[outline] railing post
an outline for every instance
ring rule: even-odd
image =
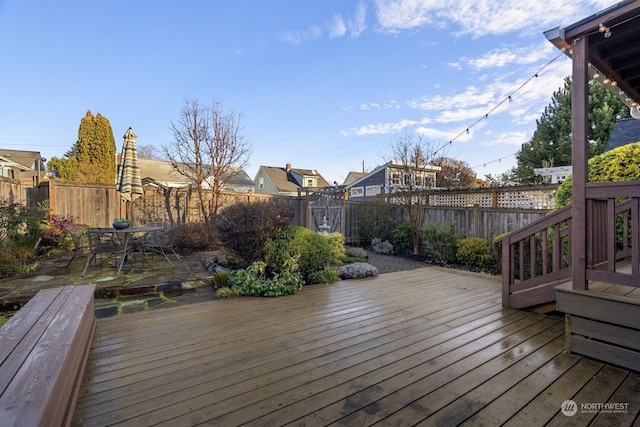
[[[581,37],[574,42],[572,60],[572,156],[573,178],[572,211],[572,266],[573,288],[583,290],[587,288],[586,271],[587,260],[586,221],[586,197],[588,138],[587,128],[588,62],[588,37]]]
[[[511,272],[510,247],[511,245],[510,240],[508,235],[502,238],[502,303],[503,307],[510,307],[509,301],[510,289],[512,273]]]

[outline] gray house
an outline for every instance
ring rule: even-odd
[[[350,199],[376,197],[380,195],[388,195],[400,190],[407,188],[410,184],[415,188],[435,188],[436,178],[436,173],[442,169],[438,166],[427,165],[421,168],[417,169],[409,167],[398,161],[389,161],[373,171],[346,185]]]

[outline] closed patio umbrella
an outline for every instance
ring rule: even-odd
[[[137,158],[136,139],[136,135],[130,127],[125,134],[120,167],[117,178],[117,189],[124,201],[131,202],[143,194],[143,190]]]

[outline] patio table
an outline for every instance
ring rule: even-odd
[[[125,229],[107,228],[90,228],[86,230],[90,241],[90,253],[85,265],[82,276],[84,276],[91,260],[98,255],[108,255],[121,256],[121,260],[117,262],[117,275],[119,274],[124,263],[128,255],[136,249],[133,243],[135,234],[141,234],[145,235],[155,231],[161,230],[162,226],[151,225],[147,226],[130,227]]]

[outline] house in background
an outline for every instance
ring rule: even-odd
[[[46,159],[41,157],[40,152],[19,150],[13,150],[0,148],[0,176],[12,179],[18,180],[24,185],[34,187],[38,185],[41,181],[48,178],[46,170]]]
[[[255,192],[259,194],[265,194],[291,196],[298,196],[298,190],[305,188],[314,189],[332,187],[316,170],[292,168],[291,164],[287,163],[285,167],[264,166],[260,166],[254,179],[255,187]]]
[[[187,187],[192,183],[187,178],[175,171],[171,163],[167,161],[159,160],[138,159],[138,163],[140,174],[143,184],[167,188],[182,188]],[[254,183],[243,169],[240,169],[237,175],[225,183],[223,190],[238,192],[246,192],[253,191]],[[211,189],[211,177],[207,177],[202,187],[206,189]]]
[[[544,182],[553,184],[557,184],[561,183],[565,180],[571,175],[572,171],[572,166],[560,166],[558,167],[538,168],[534,168],[534,173],[543,177]]]
[[[367,174],[366,172],[360,172],[350,171],[345,179],[342,186],[346,186],[357,180],[361,178]]]
[[[618,120],[615,124],[607,144],[604,149],[604,153],[618,147],[631,143],[640,142],[640,120],[632,118]]]
[[[436,173],[442,169],[439,166],[427,165],[417,170],[413,168],[408,168],[400,162],[396,161],[390,161],[385,164],[346,185],[349,198],[368,198],[391,194],[404,188],[411,182],[415,188],[435,188],[436,180]]]

